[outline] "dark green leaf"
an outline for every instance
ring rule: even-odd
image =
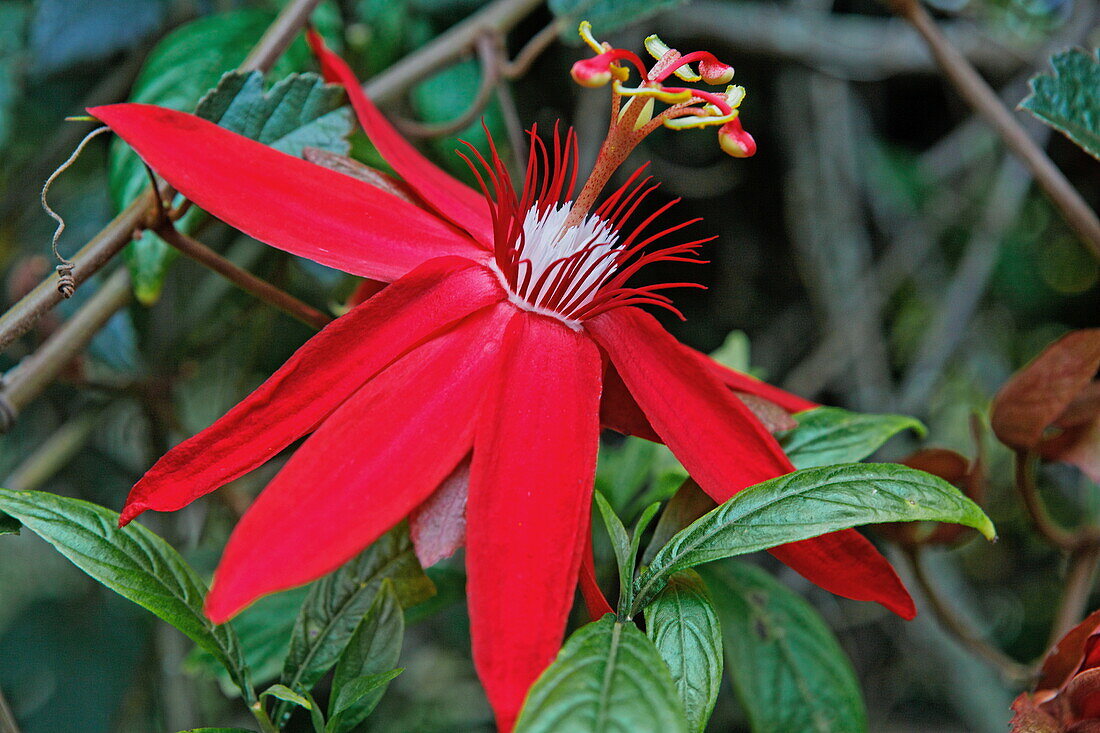
[[[755,733],[862,733],[867,730],[866,715],[858,684],[847,657],[816,611],[807,603],[761,569],[738,562],[704,568],[703,575],[713,591],[713,601],[721,621],[727,665],[736,691]]]
[[[1092,53],[1076,48],[1051,56],[1050,62],[1054,69],[1054,75],[1037,75],[1030,80],[1031,93],[1020,105],[1048,124],[1062,132],[1094,157],[1100,159],[1100,48]]]
[[[95,61],[132,46],[160,27],[170,7],[168,0],[129,0],[122,2],[107,0],[36,0],[30,28],[30,42],[36,73],[48,74],[81,62]]]
[[[780,441],[793,464],[799,469],[860,461],[873,453],[895,435],[907,429],[912,429],[920,435],[925,433],[925,427],[915,418],[899,415],[879,415],[858,413],[831,407],[821,407],[795,415],[798,426],[782,435]]]
[[[344,92],[338,86],[326,85],[320,77],[311,73],[290,75],[276,83],[265,94],[263,86],[263,74],[231,72],[223,76],[216,87],[204,96],[196,108],[195,114],[230,130],[299,158],[305,147],[313,147],[345,155],[351,148],[346,138],[352,130],[353,122],[350,109],[344,105]]]
[[[633,580],[633,564],[630,558],[630,538],[623,524],[607,501],[597,490],[594,494],[594,498],[610,538],[613,551],[616,558],[620,582],[620,600],[629,593]]]
[[[358,706],[369,695],[373,697],[373,693],[378,693],[379,698],[385,686],[403,672],[404,668],[396,668],[388,671],[360,676],[349,680],[342,688],[335,707],[335,716],[329,723],[327,731],[347,730],[355,726],[344,722],[340,716],[354,706]]]
[[[685,570],[673,575],[666,586],[645,609],[646,631],[669,669],[678,695],[687,717],[689,730],[698,733],[704,730],[717,699],[722,677],[722,645],[721,628],[706,585],[694,570]]]
[[[325,721],[318,705],[308,691],[300,694],[281,684],[271,686],[260,695],[261,700],[267,697],[274,697],[285,702],[301,707],[309,712],[315,733],[325,733]]]
[[[249,729],[237,728],[214,727],[214,728],[207,727],[195,728],[178,732],[181,733],[255,733]]]
[[[336,663],[371,605],[383,579],[391,579],[402,606],[410,606],[430,596],[435,590],[417,561],[406,526],[401,525],[383,536],[366,550],[333,573],[318,581],[312,586],[296,622],[283,672],[283,679],[287,686],[299,691],[308,690]]]
[[[0,535],[9,534],[13,534],[18,535],[22,526],[20,521],[16,518],[0,512]]]
[[[642,560],[643,565],[649,565],[657,553],[673,536],[709,511],[713,510],[716,505],[715,501],[705,494],[695,481],[688,479],[681,486],[665,506]]]
[[[171,546],[158,536],[136,522],[121,529],[117,527],[119,515],[96,504],[44,492],[0,490],[0,511],[10,515],[51,544],[83,571],[119,594],[142,606],[184,633],[223,664],[246,695],[250,695],[246,668],[237,638],[229,626],[214,626],[203,613],[202,606],[206,590],[204,583]]]
[[[17,99],[22,83],[22,70],[21,57],[23,50],[23,33],[29,7],[16,3],[2,3],[0,7],[0,149],[3,149],[9,135],[12,121],[12,109]]]
[[[335,733],[343,733],[353,728],[370,714],[381,699],[387,683],[395,674],[372,686],[363,681],[392,673],[399,659],[404,633],[404,618],[402,608],[392,581],[386,577],[382,582],[379,590],[336,665],[329,709],[329,730]]]
[[[586,625],[573,634],[559,653],[557,659],[539,678],[531,689],[516,725],[515,733],[606,733],[625,731],[633,733],[687,733],[686,723],[669,671],[649,639],[631,623],[620,623],[609,613],[598,621]]]
[[[548,4],[551,11],[563,24],[562,37],[570,43],[579,44],[580,40],[577,33],[577,27],[582,20],[590,20],[597,38],[601,40],[609,33],[625,25],[637,22],[655,14],[682,4],[686,0],[549,0]]]
[[[254,684],[263,684],[275,678],[281,673],[288,649],[290,637],[303,602],[309,591],[309,585],[275,594],[261,599],[232,619],[229,623],[238,636]],[[231,694],[232,680],[227,677],[223,667],[214,657],[201,648],[196,648],[186,660],[189,668],[217,678],[226,694]]]
[[[895,464],[849,464],[801,470],[745,489],[674,536],[657,554],[639,579],[636,606],[643,607],[673,573],[711,561],[739,555],[866,524],[905,521],[941,521],[971,526],[991,539],[996,535],[992,524],[980,508],[949,483],[930,474]]]

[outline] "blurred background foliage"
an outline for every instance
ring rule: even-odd
[[[925,444],[976,453],[969,425],[1008,375],[1058,334],[1100,322],[1100,269],[1023,170],[941,79],[914,34],[875,0],[646,2],[645,12],[664,11],[636,25],[638,2],[551,0],[552,10],[566,15],[587,9],[599,35],[630,49],[653,30],[682,51],[707,48],[734,64],[748,94],[741,116],[761,151],[752,160],[729,160],[709,132],[652,135],[635,157],[651,160],[665,197],[683,197],[679,217],[704,216],[706,230],[719,234],[705,267],[676,266],[649,276],[702,281],[709,289],[677,295],[688,321],[668,324],[680,338],[810,398],[856,410],[913,414],[929,425],[929,437],[899,436],[883,454],[896,459]],[[209,424],[282,363],[311,332],[189,261],[169,262],[149,234],[126,253],[140,302],[117,315],[57,383],[27,409],[0,443],[0,470],[9,488],[40,488],[119,508],[130,485],[168,446]],[[131,98],[190,109],[254,44],[281,5],[275,0],[3,0],[0,4],[0,254],[8,303],[16,300],[53,268],[48,246],[53,225],[36,204],[41,183],[74,147],[87,126],[61,121],[88,106]],[[240,714],[222,695],[212,666],[177,633],[85,577],[44,543],[26,533],[19,541],[0,541],[0,683],[26,733],[175,730]],[[766,560],[760,561],[820,610],[853,660],[867,699],[872,731],[1001,731],[1015,690],[945,635],[926,613],[906,624],[874,606],[838,600]],[[1020,661],[1042,652],[1062,571],[1055,551],[1033,538],[1010,492],[1008,452],[982,437],[989,452],[987,507],[1002,541],[931,554],[930,569],[963,615]],[[429,570],[439,593],[411,611],[399,676],[364,731],[489,731],[490,715],[470,664],[460,556]],[[935,0],[944,25],[1011,107],[1053,50],[1098,43],[1094,0]],[[476,0],[324,0],[314,22],[367,79],[480,7]],[[606,123],[606,94],[575,88],[567,74],[578,53],[569,28],[526,74],[492,99],[482,119],[506,152],[517,121],[547,129],[558,119],[578,127],[583,170],[592,162]],[[51,203],[69,222],[61,250],[70,252],[99,230],[145,180],[119,143],[101,138],[52,188]],[[211,221],[192,222],[206,243],[318,308],[337,308],[356,285],[350,277],[280,254]],[[209,574],[236,516],[281,464],[279,459],[179,514],[142,518]],[[601,457],[599,485],[628,524],[648,502],[669,496],[683,476],[674,459],[657,445],[612,440]],[[387,110],[426,124],[460,117],[480,86],[479,64],[470,57],[424,79],[408,79],[406,101]],[[298,590],[260,602],[237,626],[254,643],[259,677],[275,675],[301,594]],[[1100,202],[1097,162],[1023,114],[1023,121],[1094,207]],[[1076,470],[1052,466],[1041,478],[1061,516],[1100,518],[1100,495]],[[6,371],[51,333],[97,287],[92,281],[0,357]],[[460,177],[466,166],[453,154],[458,138],[485,145],[480,119],[466,130],[425,140],[423,148]],[[724,693],[708,730],[746,730],[733,696]],[[511,33],[512,52],[554,18],[542,7]],[[269,79],[312,68],[300,41],[284,56]],[[353,156],[378,162],[361,132],[350,137]]]

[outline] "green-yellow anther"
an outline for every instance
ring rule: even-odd
[[[674,51],[655,34],[647,37],[644,41],[644,45],[648,53],[655,59],[659,61],[663,59],[669,52]],[[693,72],[693,71],[688,63],[672,72],[680,79],[689,82],[697,82],[701,80],[701,76]]]

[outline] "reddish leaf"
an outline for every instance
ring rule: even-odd
[[[1045,432],[1066,410],[1080,393],[1093,381],[1100,366],[1100,329],[1087,329],[1069,333],[1043,350],[1035,359],[1014,375],[998,394],[993,403],[991,421],[994,432],[1003,443],[1018,450],[1031,450],[1039,446]]]
[[[409,517],[410,534],[420,564],[426,568],[451,555],[465,543],[466,522],[465,511],[468,494],[470,462],[467,457]]]

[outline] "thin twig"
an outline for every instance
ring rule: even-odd
[[[1048,639],[1048,648],[1052,647],[1071,629],[1081,621],[1088,606],[1097,567],[1100,562],[1100,547],[1091,544],[1077,549],[1070,555],[1066,577],[1057,611],[1053,620]]]
[[[1097,540],[1090,533],[1074,532],[1064,528],[1054,521],[1038,493],[1035,477],[1035,457],[1023,450],[1016,452],[1015,461],[1015,483],[1026,510],[1037,532],[1051,545],[1067,553],[1072,553]]]
[[[394,116],[390,116],[394,123],[406,136],[422,138],[442,137],[452,135],[465,129],[481,115],[491,100],[494,91],[501,77],[500,70],[501,65],[496,41],[488,33],[477,37],[475,44],[481,72],[479,86],[472,101],[467,109],[455,119],[446,122],[429,124]]]
[[[94,433],[103,415],[102,408],[95,408],[83,412],[62,425],[43,442],[21,460],[4,481],[3,485],[12,490],[29,490],[39,488],[66,466],[73,456],[80,451]]]
[[[315,329],[321,329],[331,322],[332,318],[306,304],[263,279],[256,276],[192,238],[178,231],[167,219],[153,229],[163,240],[187,256],[219,274],[253,296],[273,306]]]
[[[526,75],[531,66],[543,52],[547,50],[557,39],[561,31],[561,23],[558,19],[543,28],[524,45],[512,61],[503,63],[501,72],[504,78],[514,80]]]
[[[987,641],[944,599],[928,574],[923,562],[922,553],[920,547],[902,548],[903,555],[911,568],[914,579],[928,602],[930,608],[942,627],[969,650],[995,668],[1005,680],[1018,685],[1030,680],[1033,675],[1031,668],[1013,659]]]
[[[5,374],[0,382],[0,433],[9,429],[18,413],[51,382],[85,347],[114,314],[130,301],[131,293],[129,273],[124,269],[118,269],[104,281],[86,303],[34,352]]]
[[[895,12],[909,22],[924,39],[943,72],[966,102],[994,128],[1008,146],[1025,164],[1069,224],[1074,229],[1096,257],[1100,260],[1100,219],[1045,153],[1032,139],[962,53],[953,46],[918,0],[890,0]]]

